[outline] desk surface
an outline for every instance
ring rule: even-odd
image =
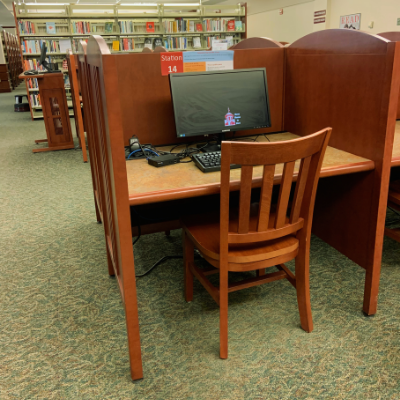
[[[400,166],[400,121],[399,119],[396,123],[396,128],[395,132],[393,149],[392,156],[392,166]]]
[[[174,199],[186,198],[219,193],[220,183],[220,172],[203,173],[192,163],[177,164],[160,168],[149,166],[146,160],[127,161],[127,170],[130,204],[134,205],[166,201]],[[328,146],[322,168],[321,177],[347,174],[374,169],[374,162],[369,160]],[[286,132],[284,133],[266,135],[272,141],[291,140],[299,136]],[[231,170],[231,182],[232,190],[238,190],[241,169]],[[256,166],[253,171],[253,187],[261,186],[262,166]],[[282,165],[276,165],[275,178],[276,183],[280,182],[282,171]],[[259,136],[257,141],[264,142],[268,140],[263,136]],[[295,177],[297,177],[299,162],[295,166]]]

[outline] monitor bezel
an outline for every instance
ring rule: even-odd
[[[211,71],[193,72],[185,73],[173,73],[169,74],[170,90],[173,109],[174,115],[175,129],[177,138],[181,138],[201,136],[225,133],[258,129],[266,129],[272,127],[271,120],[269,98],[267,79],[266,68],[248,68],[246,69],[237,69],[231,70]],[[253,72],[258,71],[263,72],[264,81],[264,85],[266,97],[267,117],[268,121],[266,126],[250,127],[231,127],[228,129],[215,130],[199,132],[194,134],[185,134],[185,136],[181,136],[178,132],[176,121],[176,105],[174,101],[173,89],[172,80],[182,77],[196,76],[203,75],[209,75],[237,73],[248,72]]]

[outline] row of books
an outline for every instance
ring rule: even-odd
[[[99,33],[113,33],[113,27],[114,23],[112,22],[98,23],[93,23],[86,21],[74,21],[72,22],[71,23],[71,32],[74,33],[80,34]]]
[[[183,19],[178,17],[175,21],[171,21],[165,20],[163,22],[164,31],[167,33],[171,33],[188,32],[202,31],[202,25],[201,23],[197,23],[196,24],[194,20]]]
[[[38,94],[31,94],[30,97],[30,104],[33,106],[41,106],[40,95]]]
[[[185,37],[173,37],[169,36],[166,38],[164,38],[164,47],[167,49],[186,49],[190,47],[189,44],[191,42],[191,38]],[[200,38],[198,38],[199,40],[200,42]],[[201,47],[201,46],[202,45],[198,46]]]
[[[21,43],[22,52],[26,54],[37,53],[41,53],[42,44],[45,43],[47,49],[47,53],[53,53],[58,52],[60,51],[59,42],[55,40],[22,40]]]
[[[39,65],[40,63],[38,59],[34,58],[30,59],[26,59],[24,60],[24,64],[25,70],[36,70],[40,71],[44,70],[43,66]],[[49,63],[55,63],[56,61],[51,57],[46,57],[46,61],[47,59]]]
[[[38,89],[38,82],[36,78],[32,78],[34,79],[28,79],[27,82],[29,89]]]
[[[119,24],[120,32],[123,33],[133,33],[135,32],[134,28],[135,28],[133,21],[119,21],[118,24]]]
[[[241,31],[243,30],[243,26],[242,21],[237,21],[230,19],[226,19],[222,18],[220,19],[204,19],[203,22],[203,31],[209,32],[212,31]]]
[[[55,22],[36,23],[29,21],[23,21],[19,20],[18,25],[19,33],[25,35],[30,34],[34,35],[35,34],[46,34],[50,35],[53,34],[57,34],[70,33],[66,22],[55,23]]]

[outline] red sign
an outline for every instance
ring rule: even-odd
[[[315,11],[314,13],[314,17],[320,17],[326,15],[326,10],[322,10],[320,11]]]
[[[149,32],[154,33],[155,31],[155,29],[154,22],[146,22],[146,31]]]
[[[160,54],[161,60],[161,70],[162,76],[166,76],[170,74],[171,73],[176,73],[183,72],[183,56],[182,52],[169,52],[167,53],[162,53]]]
[[[323,23],[325,23],[325,17],[320,17],[322,18],[315,18],[314,20],[314,24]]]

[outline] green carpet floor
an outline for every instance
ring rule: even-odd
[[[170,260],[137,282],[144,371],[145,379],[132,383],[130,376],[124,313],[116,281],[108,276],[104,239],[102,227],[96,223],[89,165],[82,162],[81,150],[73,150],[33,154],[34,140],[45,137],[43,120],[31,121],[29,113],[13,113],[14,94],[0,94],[0,388],[0,399],[216,399],[400,399],[400,245],[389,239],[385,240],[378,313],[373,317],[365,317],[362,312],[364,271],[314,236],[311,245],[311,289],[314,330],[310,335],[300,329],[295,291],[286,280],[230,294],[229,360],[220,360],[218,356],[218,308],[206,291],[196,284],[194,301],[187,305],[183,299],[182,264],[181,260]],[[181,254],[180,231],[175,231],[169,238],[162,234],[149,235],[141,238],[135,247],[135,261],[138,274],[164,255]]]

